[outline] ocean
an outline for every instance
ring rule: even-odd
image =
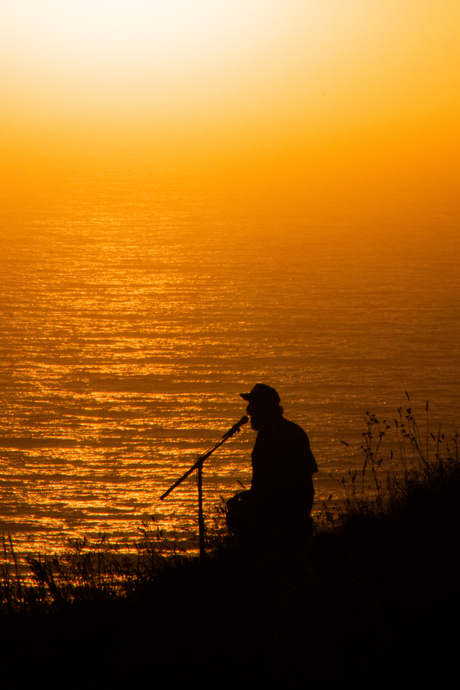
[[[169,193],[146,198],[139,189],[120,199],[75,195],[52,207],[44,206],[3,214],[0,241],[1,348],[0,371],[0,533],[10,533],[18,553],[52,553],[67,550],[69,540],[106,538],[130,550],[145,525],[184,540],[197,532],[197,488],[192,476],[161,502],[158,497],[246,412],[240,394],[262,381],[278,389],[287,417],[306,429],[317,462],[315,516],[342,499],[349,471],[363,467],[362,445],[368,411],[391,426],[381,450],[388,466],[390,449],[398,446],[395,422],[399,408],[412,408],[425,434],[427,400],[430,429],[453,433],[460,410],[460,246],[458,217],[448,208],[436,207],[416,213],[404,203],[358,211],[352,206],[311,208],[307,203],[275,208]],[[210,457],[204,467],[205,516],[209,527],[222,525],[222,502],[251,481],[250,454],[256,435],[247,425]]]

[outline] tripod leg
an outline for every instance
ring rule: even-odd
[[[203,502],[202,479],[202,463],[198,467],[197,484],[198,482],[198,511],[199,533],[199,540],[200,558],[202,562],[205,557],[205,542],[204,538],[205,534],[205,527],[203,509]]]

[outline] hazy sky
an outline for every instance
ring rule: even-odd
[[[184,168],[197,165],[212,178],[269,180],[275,185],[281,180],[310,179],[318,174],[332,179],[347,176],[368,178],[370,173],[389,182],[412,177],[432,188],[451,189],[458,177],[460,89],[460,2],[453,0],[0,0],[0,76],[2,181],[9,189],[38,184],[36,170],[40,168],[40,185],[52,180],[56,164],[83,163],[96,155],[100,163],[123,159],[141,170],[149,159],[174,156]]]

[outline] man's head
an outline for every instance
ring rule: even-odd
[[[280,397],[275,389],[265,384],[257,383],[253,388],[250,393],[240,394],[242,398],[249,402],[246,410],[251,419],[251,425],[254,430],[258,430],[278,417],[282,416],[283,410],[280,404]]]

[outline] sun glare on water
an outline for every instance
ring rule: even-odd
[[[191,481],[159,508],[159,497],[242,412],[238,392],[259,380],[287,385],[282,395],[301,424],[308,423],[319,466],[342,472],[338,439],[353,440],[360,408],[373,395],[388,401],[398,391],[417,389],[422,401],[433,391],[447,404],[459,397],[453,387],[458,366],[458,273],[460,54],[458,47],[459,0],[5,0],[0,1],[0,329],[2,336],[0,438],[4,532],[19,526],[25,542],[60,544],[64,535],[108,530],[130,539],[139,520],[158,513],[166,525],[173,510],[194,529],[197,490]],[[249,429],[205,469],[215,498],[250,482]],[[336,489],[326,470],[318,477],[318,503]]]

